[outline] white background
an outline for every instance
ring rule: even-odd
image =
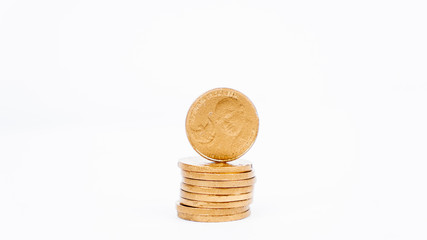
[[[427,199],[427,7],[424,1],[199,1],[0,1],[0,240],[19,239],[244,239],[427,239]],[[191,104],[200,94],[214,87],[231,87],[245,93],[256,105],[260,119],[259,135],[254,147],[243,157],[253,162],[258,179],[251,217],[241,221],[214,224],[189,222],[176,217],[175,203],[178,199],[181,178],[177,164],[178,158],[196,155],[187,140],[184,127],[185,116]]]

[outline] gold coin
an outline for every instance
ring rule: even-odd
[[[235,173],[251,171],[252,169],[252,164],[246,160],[238,159],[228,163],[224,162],[213,162],[201,157],[191,157],[185,158],[179,160],[178,166],[183,170],[188,171],[198,172],[215,173]]]
[[[187,184],[192,185],[204,187],[241,187],[250,186],[254,184],[255,182],[255,177],[248,179],[243,180],[227,181],[223,181],[203,180],[199,180],[187,178],[183,177],[183,182]]]
[[[202,156],[210,160],[217,161],[230,161],[238,158],[248,151],[255,141],[258,132],[259,122],[258,116],[255,108],[251,101],[243,94],[235,90],[227,88],[218,88],[209,91],[197,98],[190,108],[186,118],[186,130],[187,136],[193,148]]]
[[[192,193],[181,190],[181,197],[184,198],[192,200],[202,201],[209,202],[227,202],[244,200],[252,198],[252,193],[248,193],[233,195],[220,195],[204,194]]]
[[[241,187],[224,188],[204,187],[195,186],[182,183],[180,188],[188,192],[205,194],[224,195],[239,194],[252,192],[253,190],[253,186]]]
[[[248,217],[250,214],[250,210],[247,210],[247,211],[240,213],[229,215],[200,215],[184,213],[178,212],[178,217],[185,220],[195,221],[200,222],[222,222],[239,220]]]
[[[238,207],[234,208],[214,208],[210,209],[208,208],[197,208],[180,204],[181,203],[177,203],[177,211],[181,213],[193,214],[202,215],[228,215],[240,213],[247,211],[249,208],[249,206]]]
[[[252,171],[241,173],[200,173],[196,172],[182,171],[182,176],[188,178],[202,180],[241,180],[248,179],[254,177],[254,172]]]
[[[233,208],[247,206],[252,202],[252,199],[242,200],[238,201],[224,202],[210,202],[200,201],[188,199],[181,197],[180,199],[180,203],[184,205],[201,208]]]

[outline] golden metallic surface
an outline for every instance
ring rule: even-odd
[[[195,186],[182,183],[181,185],[181,189],[186,191],[188,192],[204,194],[223,195],[230,195],[237,194],[248,193],[253,191],[253,186],[242,187],[224,188],[204,187]]]
[[[256,138],[258,132],[259,122],[258,116],[255,108],[251,101],[243,94],[233,89],[225,88],[219,88],[208,91],[197,98],[190,108],[186,118],[186,131],[188,139],[195,150],[202,156],[210,160],[224,162],[234,160],[246,153],[253,144]]]
[[[216,180],[220,181],[227,180],[225,181],[236,180],[241,180],[248,179],[254,177],[254,172],[252,171],[241,173],[200,173],[196,172],[182,171],[182,176],[188,178],[202,180]]]
[[[255,182],[255,177],[248,179],[244,180],[226,181],[203,180],[199,180],[187,178],[183,177],[183,182],[187,184],[192,185],[203,187],[221,187],[225,188],[234,187],[241,187],[252,186]]]
[[[227,202],[244,200],[251,199],[252,197],[252,193],[248,193],[233,195],[218,195],[206,194],[202,194],[187,192],[183,190],[181,190],[181,197],[187,199],[200,201],[211,202]]]
[[[178,212],[178,217],[183,218],[181,219],[187,220],[201,222],[222,222],[239,220],[248,217],[250,214],[250,210],[247,210],[247,211],[240,213],[229,215],[200,215],[184,213]]]
[[[224,202],[209,202],[193,200],[188,199],[180,197],[180,203],[184,205],[200,208],[233,208],[247,206],[251,203],[252,203],[252,199],[242,200],[238,201]]]
[[[201,215],[228,215],[240,213],[247,211],[249,208],[249,206],[238,207],[234,208],[211,208],[213,209],[205,208],[197,208],[180,204],[178,202],[176,207],[178,212],[183,213]]]
[[[204,158],[200,157],[190,157],[186,158],[180,159],[178,165],[182,170],[195,172],[216,173],[235,173],[251,171],[252,169],[252,164],[246,160],[238,159],[231,162],[213,162]]]

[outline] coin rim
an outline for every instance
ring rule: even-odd
[[[247,211],[240,213],[229,215],[202,215],[192,214],[182,213],[178,212],[178,217],[184,220],[200,222],[225,222],[241,220],[250,216],[251,212],[249,208]]]
[[[255,173],[254,171],[250,171],[238,173],[203,173],[188,171],[182,170],[182,176],[188,178],[198,180],[206,180],[225,181],[244,180],[249,179],[255,177]],[[226,177],[224,178],[219,178],[221,177]]]
[[[238,201],[222,202],[210,202],[193,200],[180,197],[180,201],[179,201],[181,204],[193,207],[202,208],[232,208],[244,206],[248,206],[252,203],[253,199],[242,200]],[[237,203],[237,206],[232,205]]]
[[[209,173],[222,173],[235,172],[237,173],[250,171],[254,168],[253,167],[252,163],[246,160],[240,160],[245,162],[248,164],[242,165],[232,165],[234,163],[222,162],[225,163],[229,164],[232,166],[212,167],[208,166],[210,165],[195,165],[187,163],[185,163],[186,159],[191,159],[189,158],[181,158],[178,163],[178,167],[182,169],[182,170],[194,172]],[[197,161],[197,159],[193,161]],[[212,160],[206,159],[210,161]]]
[[[241,206],[242,207],[228,208],[199,208],[186,205],[185,205],[178,202],[176,204],[176,208],[178,212],[189,214],[203,215],[207,215],[207,216],[211,215],[215,215],[219,216],[224,215],[228,215],[241,213],[246,211],[249,210],[249,205]]]
[[[227,188],[221,187],[222,188],[214,187],[210,187],[198,186],[189,184],[182,182],[181,185],[181,189],[182,189],[188,192],[203,194],[227,195],[232,195],[253,192],[254,188],[254,185],[242,187],[231,187]],[[233,192],[233,190],[237,190],[237,192]],[[247,190],[242,190],[244,189],[249,189]]]
[[[183,182],[187,184],[192,185],[204,187],[212,187],[223,188],[240,187],[244,187],[254,185],[256,181],[256,177],[248,178],[250,179],[238,180],[219,181],[211,180],[202,180],[194,179],[183,177]],[[212,183],[211,184],[203,185],[204,182],[208,183]],[[243,185],[243,182],[250,182],[248,183],[244,183]],[[235,183],[241,183],[239,184],[235,185],[237,184]]]
[[[199,201],[214,202],[226,202],[239,201],[244,200],[251,199],[253,196],[252,192],[240,194],[228,195],[205,194],[195,193],[189,192],[182,189],[181,188],[180,195],[180,196],[186,199]]]

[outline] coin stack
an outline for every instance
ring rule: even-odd
[[[227,88],[217,88],[209,91],[200,96],[191,106],[186,119],[186,128],[187,136],[192,146],[202,157],[181,159],[178,164],[182,171],[183,180],[181,186],[181,197],[177,205],[178,217],[187,220],[203,222],[221,222],[238,220],[248,217],[250,213],[249,205],[252,201],[255,178],[251,163],[239,158],[248,151],[254,142],[257,135],[259,122],[255,107],[247,97],[238,91]]]
[[[181,196],[180,201],[177,205],[178,215],[182,219],[205,222],[222,222],[242,219],[250,215],[250,211],[249,206],[252,201],[253,191],[255,180],[254,172],[250,163],[240,159],[231,163],[212,162],[202,158],[187,158],[179,160],[179,167],[182,169],[183,181],[181,185]]]

